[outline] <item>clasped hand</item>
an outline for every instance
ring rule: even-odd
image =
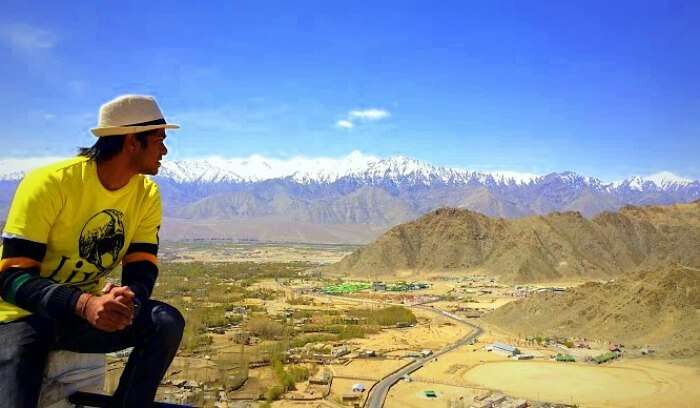
[[[100,330],[108,332],[112,332],[122,330],[132,324],[134,316],[134,303],[135,293],[127,286],[117,286],[108,282],[102,290],[102,295],[89,298],[85,307],[84,317],[91,325]]]

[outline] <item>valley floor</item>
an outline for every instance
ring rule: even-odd
[[[541,359],[518,361],[483,350],[483,346],[489,342],[504,338],[504,333],[486,328],[486,332],[478,344],[465,346],[443,356],[438,360],[411,374],[411,382],[400,382],[392,388],[385,404],[386,408],[437,407],[450,407],[462,401],[469,407],[475,396],[487,391],[499,391],[511,397],[537,401],[546,401],[577,405],[581,407],[696,407],[700,398],[700,368],[682,362],[644,358],[624,358],[612,363],[598,366],[587,363],[560,363]],[[424,397],[425,390],[435,391],[438,397],[434,400]]]
[[[430,274],[410,276],[410,282],[429,282],[429,287],[416,290],[394,290],[403,278],[383,281],[390,289],[363,289],[340,296],[329,296],[320,289],[341,283],[357,283],[353,278],[320,275],[304,268],[332,262],[352,250],[351,246],[208,243],[174,243],[164,250],[170,261],[157,289],[169,299],[178,301],[183,309],[196,308],[221,314],[221,321],[226,322],[225,305],[240,315],[240,321],[201,327],[210,343],[180,353],[171,367],[159,397],[162,401],[191,389],[211,399],[200,406],[241,407],[266,406],[260,398],[269,390],[279,386],[279,379],[270,363],[250,365],[243,387],[221,394],[217,388],[228,375],[217,363],[227,364],[226,355],[244,354],[250,362],[261,362],[272,346],[281,342],[282,335],[265,339],[254,335],[250,323],[255,319],[288,327],[292,339],[308,341],[290,349],[290,355],[307,357],[294,363],[309,369],[327,369],[332,375],[331,383],[319,394],[306,378],[296,383],[296,391],[288,391],[270,406],[277,408],[306,407],[342,407],[343,397],[354,397],[361,405],[367,398],[372,386],[413,361],[420,352],[433,353],[464,338],[474,329],[449,317],[447,312],[472,322],[485,330],[475,344],[462,346],[435,358],[391,387],[383,408],[469,407],[482,395],[501,392],[510,398],[500,406],[508,406],[517,399],[527,400],[534,408],[541,402],[575,404],[580,407],[697,407],[700,401],[700,361],[668,361],[659,356],[634,357],[638,352],[626,351],[622,358],[602,365],[581,362],[609,351],[607,342],[590,342],[587,348],[564,347],[566,343],[534,342],[519,334],[505,331],[484,321],[494,310],[542,289],[574,287],[581,282],[517,286],[502,284],[486,276],[445,276]],[[393,324],[355,336],[331,336],[333,327],[346,324],[355,328],[369,327],[366,316],[352,314],[353,310],[376,311],[400,304],[410,309],[415,321],[408,326]],[[510,344],[533,356],[533,360],[515,360],[484,349],[493,342]],[[110,365],[106,390],[114,390],[125,361],[121,357]],[[336,359],[309,356],[328,354],[335,348],[343,346],[351,352]],[[576,363],[553,362],[550,357],[560,352],[574,356]],[[240,333],[258,338],[252,342],[235,340]],[[359,383],[366,389],[354,396],[352,390]],[[314,397],[313,401],[293,401],[297,396]],[[360,351],[372,351],[375,357],[363,357]]]

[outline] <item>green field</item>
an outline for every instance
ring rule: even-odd
[[[340,284],[330,285],[323,288],[324,293],[333,295],[338,294],[348,294],[357,292],[371,288],[371,284],[364,282],[350,282]]]

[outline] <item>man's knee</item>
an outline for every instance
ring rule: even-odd
[[[178,348],[184,330],[185,320],[179,310],[168,304],[161,302],[153,301],[157,303],[152,310],[152,320],[157,332],[160,334],[160,338],[167,344]]]

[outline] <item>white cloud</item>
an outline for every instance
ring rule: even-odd
[[[11,47],[17,51],[26,52],[31,52],[53,48],[57,41],[57,37],[49,31],[43,29],[20,23],[13,23],[15,24],[0,25],[0,39]]]
[[[349,129],[355,127],[355,121],[375,121],[383,119],[388,117],[392,115],[388,111],[381,109],[372,108],[368,109],[360,110],[358,109],[348,112],[346,118],[336,122],[336,126],[340,128]]]
[[[378,120],[386,118],[390,116],[390,114],[388,111],[381,109],[367,109],[363,110],[354,110],[349,112],[349,117],[354,118],[365,120]]]
[[[338,127],[348,129],[353,128],[354,125],[352,121],[348,120],[338,120],[336,124]]]

